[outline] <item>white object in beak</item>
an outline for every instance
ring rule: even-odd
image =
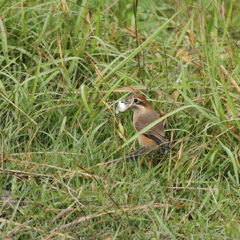
[[[120,113],[118,112],[123,112],[127,110],[129,107],[129,105],[127,105],[125,100],[121,101],[119,101],[117,106],[116,109],[116,114]]]

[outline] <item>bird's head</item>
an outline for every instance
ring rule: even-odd
[[[127,110],[129,108],[133,108],[131,109],[135,112],[134,113],[142,114],[147,112],[148,111],[153,109],[149,102],[146,100],[145,96],[137,94],[129,96],[126,100],[119,101],[116,109],[116,113],[123,112]]]
[[[145,96],[136,94],[131,96],[126,99],[126,104],[128,107],[129,108],[131,107],[133,109],[134,113],[140,113],[138,114],[144,113],[148,111],[153,109],[149,102],[146,100]]]

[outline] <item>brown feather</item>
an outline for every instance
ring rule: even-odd
[[[159,119],[159,115],[155,112],[149,102],[148,102],[144,96],[140,95],[135,95],[130,97],[129,97],[127,101],[132,102],[132,104],[131,108],[133,109],[134,113],[133,120],[136,131],[140,131],[150,124]],[[151,128],[144,133],[144,134],[139,136],[139,142],[142,147],[145,147],[150,148],[157,146],[161,146],[160,151],[164,153],[164,148],[169,148],[168,141],[165,136],[164,128],[162,122],[159,122]],[[134,100],[135,99],[138,99],[138,101],[136,100],[136,104]]]

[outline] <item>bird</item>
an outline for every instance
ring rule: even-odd
[[[125,103],[127,107],[133,109],[133,123],[136,131],[138,132],[140,131],[150,124],[159,119],[159,115],[157,113],[143,95],[138,94],[134,94],[126,99]],[[165,149],[169,149],[169,142],[165,135],[164,127],[162,122],[159,122],[148,130],[142,134],[138,136],[138,141],[141,147],[139,150],[130,155],[131,158],[135,158],[144,153],[149,151],[158,152],[161,154],[165,154]]]

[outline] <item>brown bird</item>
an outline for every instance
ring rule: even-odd
[[[150,124],[159,119],[159,115],[155,111],[150,104],[143,95],[133,95],[128,98],[125,102],[126,106],[131,107],[133,111],[133,121],[136,131],[140,131]],[[162,154],[164,154],[166,148],[169,148],[169,141],[166,139],[163,124],[161,121],[151,128],[144,133],[139,135],[138,139],[139,143],[142,148],[131,155],[132,159],[133,158],[140,155],[147,151],[151,150],[155,152],[159,152]]]

